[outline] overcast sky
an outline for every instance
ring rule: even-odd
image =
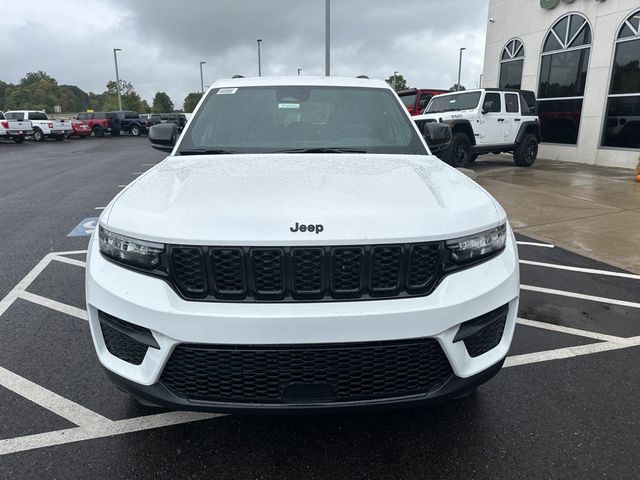
[[[167,91],[177,108],[181,107],[186,93],[200,90],[199,61],[206,61],[204,68],[205,85],[237,73],[249,76],[257,76],[257,39],[262,38],[262,75],[295,75],[300,67],[303,75],[324,75],[324,0],[155,0],[151,1],[105,0],[29,0],[28,7],[21,1],[2,0],[3,31],[0,46],[0,80],[15,83],[28,71],[45,70],[62,84],[74,84],[86,91],[103,92],[107,81],[115,78],[112,48],[122,48],[118,58],[120,77],[132,82],[140,95],[150,101],[156,91]],[[459,47],[466,47],[461,83],[469,88],[477,86],[482,67],[488,0],[366,0],[332,0],[331,74],[343,76],[367,75],[373,78],[386,78],[397,71],[404,75],[411,87],[449,88],[457,79]]]

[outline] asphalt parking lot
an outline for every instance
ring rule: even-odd
[[[145,138],[106,138],[44,143],[0,144],[0,415],[0,478],[383,478],[492,479],[537,478],[640,478],[640,276],[520,235],[522,289],[518,328],[504,370],[469,398],[428,408],[329,416],[229,416],[162,411],[141,406],[108,382],[93,352],[84,306],[84,256],[90,232],[100,211],[124,185],[163,159],[163,154],[149,148]]]

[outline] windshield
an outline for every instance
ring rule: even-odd
[[[210,91],[180,143],[178,154],[201,153],[260,153],[313,150],[318,151],[386,153],[427,155],[426,149],[406,113],[391,91],[377,88],[310,86],[261,86],[215,89]]]
[[[478,105],[481,97],[481,92],[469,92],[450,95],[439,96],[435,96],[425,111],[425,113],[438,113],[451,111],[475,109]]]
[[[413,93],[411,94],[400,95],[400,98],[406,107],[414,107],[417,96],[417,93]]]

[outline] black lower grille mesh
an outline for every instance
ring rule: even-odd
[[[347,300],[365,297],[386,298],[403,295],[407,296],[426,295],[437,282],[442,262],[441,243],[435,242],[414,244],[323,247],[222,247],[170,246],[169,279],[186,298],[199,300],[260,301]]]
[[[177,396],[194,400],[214,402],[279,404],[287,402],[287,390],[299,386],[321,387],[324,392],[332,392],[332,401],[341,402],[374,400],[426,393],[439,386],[453,374],[449,362],[437,341],[432,338],[392,342],[364,343],[325,346],[315,345],[292,347],[242,347],[228,348],[223,346],[182,344],[176,347],[163,372],[161,382]],[[297,402],[304,402],[306,398],[296,398]]]
[[[113,355],[131,364],[140,365],[145,357],[148,347],[144,344],[138,342],[134,340],[129,336],[114,328],[106,323],[100,322],[101,331],[108,351]],[[113,323],[121,322],[127,329],[136,328],[149,332],[148,330],[122,321],[113,317],[109,317],[109,321]]]

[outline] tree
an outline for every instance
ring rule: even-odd
[[[132,83],[121,79],[120,82],[120,89],[122,105],[122,109],[131,111],[140,112],[145,110],[145,106],[141,98],[136,92]],[[119,110],[117,91],[117,83],[112,80],[106,83],[106,91],[102,94],[103,100],[102,109],[109,111]]]
[[[187,113],[192,113],[195,108],[197,104],[200,100],[203,94],[199,92],[193,92],[188,94],[185,98],[184,103],[184,111]]]
[[[386,79],[386,82],[396,91],[404,90],[408,88],[407,83],[403,75],[399,74],[393,75]]]
[[[456,82],[449,90],[450,92],[459,91],[463,91],[467,89],[462,85],[459,85]]]
[[[174,107],[173,103],[170,98],[166,92],[157,92],[154,97],[152,104],[152,110],[154,113],[171,112],[173,111]]]

